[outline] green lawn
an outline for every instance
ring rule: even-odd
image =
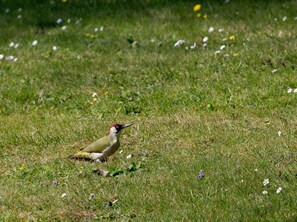
[[[1,0],[0,8],[0,221],[163,221],[297,221],[297,162],[297,50],[297,1],[223,1],[184,1],[148,0],[144,1],[88,0],[49,1],[35,0],[21,1]],[[122,133],[120,150],[106,164],[71,160],[67,157],[94,140],[106,134],[108,126],[114,122],[135,124]],[[118,175],[106,177],[93,173],[94,169],[108,170]],[[199,2],[202,6],[199,12],[194,12],[193,8]],[[178,40],[186,40],[180,47],[173,47]],[[198,174],[202,169],[205,177],[199,181]],[[269,179],[269,183],[264,187],[264,179]],[[126,158],[131,153],[133,158]]]

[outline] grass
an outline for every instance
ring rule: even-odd
[[[65,4],[60,1],[14,1],[2,0],[0,4],[0,24],[1,28],[0,53],[6,57],[0,61],[0,221],[86,221],[90,220],[141,221],[296,221],[296,147],[296,105],[297,93],[287,93],[289,88],[297,89],[296,68],[297,27],[296,1],[231,1],[227,4],[222,1],[203,1],[201,12],[208,15],[207,19],[197,18],[193,10],[194,1],[160,1],[154,0],[140,1],[69,1]],[[106,133],[108,126],[113,122],[136,124],[123,132],[121,150],[107,163],[93,163],[68,160],[67,156]],[[115,170],[127,169],[131,163],[141,164],[140,168],[112,177],[102,177],[93,173],[93,169]],[[172,47],[180,39],[186,39],[185,44],[177,48]],[[209,38],[207,47],[202,46],[202,39],[205,35]],[[5,60],[10,54],[19,59],[15,62]],[[206,176],[199,181],[197,176],[201,168]],[[18,49],[8,47],[10,42],[19,43]],[[227,46],[218,55],[213,53],[223,45]],[[262,185],[265,178],[271,180],[267,187]],[[197,43],[197,48],[187,50],[193,43]],[[282,187],[282,193],[276,194],[277,187]],[[62,24],[56,24],[57,18],[62,18]],[[216,30],[212,33],[207,32],[210,27]],[[125,159],[128,154],[135,155],[130,159]],[[35,46],[31,45],[35,39],[39,43]],[[102,26],[105,30],[94,32]],[[64,25],[68,25],[65,30],[60,29]],[[96,100],[91,96],[97,92]],[[113,205],[105,204],[117,200]],[[217,32],[222,27],[225,32]],[[234,35],[235,40],[228,39]]]

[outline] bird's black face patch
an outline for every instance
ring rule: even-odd
[[[119,125],[115,125],[115,127],[117,131],[118,134],[123,128],[123,125],[117,124]]]

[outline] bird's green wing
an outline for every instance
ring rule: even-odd
[[[106,136],[104,137],[103,137],[94,142],[87,146],[83,149],[81,151],[87,152],[91,153],[92,152],[100,153],[101,152],[105,149],[110,146],[109,138],[110,137]]]

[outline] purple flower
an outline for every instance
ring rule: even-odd
[[[200,170],[198,174],[198,179],[201,180],[204,178],[203,170]]]

